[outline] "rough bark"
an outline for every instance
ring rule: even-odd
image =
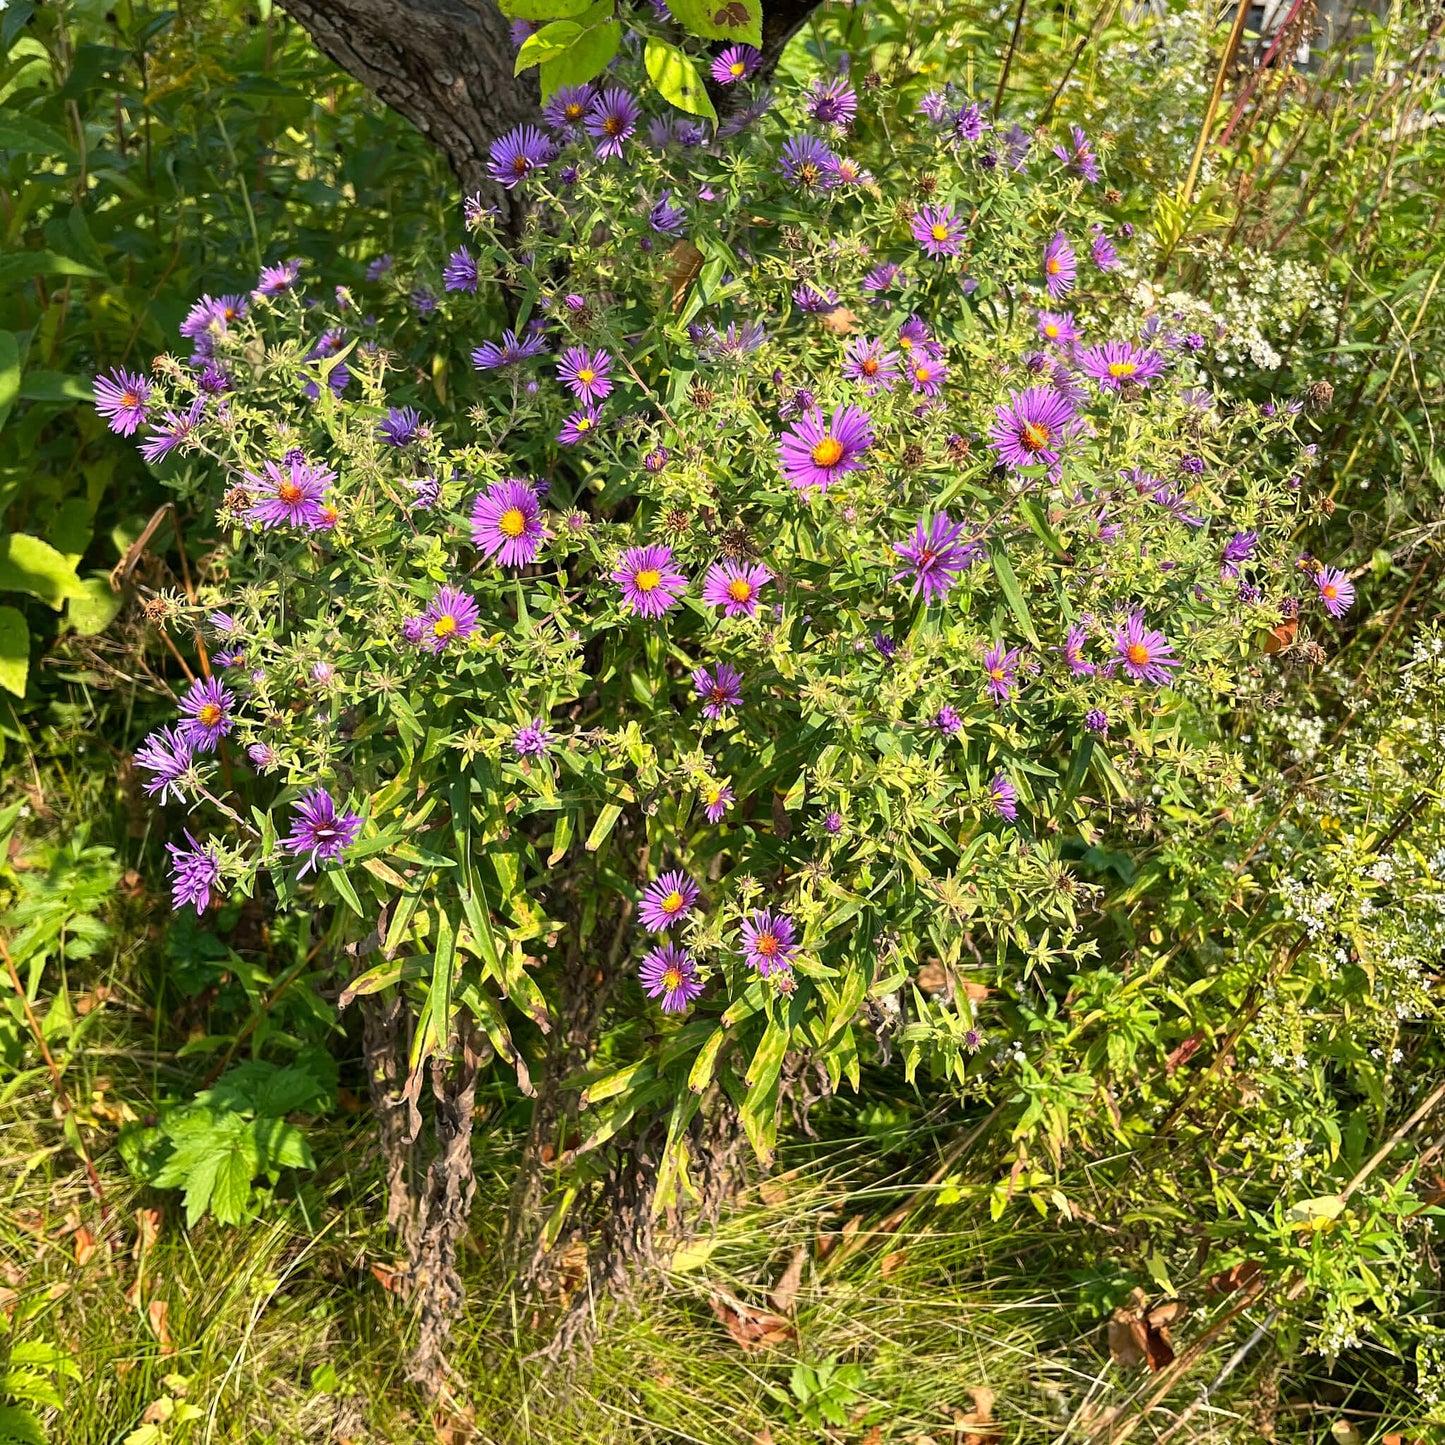
[[[535,70],[514,78],[509,25],[493,0],[284,0],[285,7],[305,28],[322,51],[412,123],[444,153],[467,195],[480,192],[485,203],[498,206],[511,223],[518,219],[519,198],[492,183],[485,169],[490,142],[515,125],[536,120],[539,96]],[[766,0],[762,28],[763,76],[771,73],[789,39],[805,21],[819,0]]]
[[[459,179],[465,194],[481,192],[485,203],[497,205],[510,219],[517,200],[490,181],[485,166],[491,141],[515,125],[536,119],[539,97],[535,71],[513,78],[509,23],[492,0],[285,0],[285,8],[304,26],[322,51],[417,127],[443,152]]]

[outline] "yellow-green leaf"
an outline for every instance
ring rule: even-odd
[[[677,47],[654,36],[647,40],[645,52],[645,63],[648,74],[659,92],[670,104],[689,114],[703,116],[716,122],[716,111],[692,60]]]

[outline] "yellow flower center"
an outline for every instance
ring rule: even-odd
[[[817,465],[823,467],[835,466],[842,458],[844,451],[843,445],[834,437],[825,437],[814,445],[811,452],[812,461]]]
[[[1059,336],[1060,330],[1056,324],[1050,323],[1044,327],[1044,333],[1047,338],[1051,339],[1055,339]]]
[[[721,790],[714,788],[708,790],[705,796],[705,801],[708,806],[716,806],[721,800]]]
[[[199,711],[197,717],[201,725],[208,728],[216,727],[222,720],[224,715],[222,707],[214,703],[206,703]]]
[[[654,568],[646,568],[637,572],[634,578],[634,584],[637,590],[644,593],[654,590],[660,584],[661,576],[660,571]]]
[[[1136,642],[1129,645],[1126,650],[1126,657],[1129,663],[1135,666],[1144,666],[1150,662],[1150,653],[1148,647],[1141,642]]]
[[[681,892],[674,889],[663,899],[660,906],[663,911],[670,914],[678,912],[682,908],[684,901]]]
[[[949,236],[949,228],[945,225],[941,223],[934,223],[930,229],[931,236],[935,241],[942,242],[948,240]]]
[[[991,679],[998,681],[1002,681],[1006,680],[1006,671],[1001,667],[995,667],[988,670]]]
[[[1042,450],[1048,442],[1050,437],[1050,430],[1045,424],[1030,422],[1023,425],[1020,439],[1025,449],[1034,452]]]
[[[1117,361],[1109,364],[1108,371],[1111,378],[1116,379],[1124,379],[1133,375],[1137,370],[1137,365],[1131,361]]]
[[[589,367],[578,371],[577,376],[577,380],[584,384],[591,384],[596,378],[596,371]]]
[[[932,374],[927,365],[919,365],[914,369],[913,374],[915,380],[920,383],[926,383],[932,379]]]
[[[283,481],[277,488],[278,499],[289,506],[297,504],[304,498],[304,491],[292,481]]]
[[[1056,257],[1049,257],[1046,263],[1046,272],[1050,275],[1057,275],[1061,269],[1061,263]]]
[[[571,123],[581,119],[584,112],[583,106],[579,103],[573,102],[567,105],[564,109],[564,118]]]
[[[900,350],[906,352],[911,351],[913,344],[912,339],[906,335],[900,334],[897,339],[897,344]]]
[[[745,603],[751,599],[753,591],[751,583],[742,578],[736,578],[728,583],[727,594],[731,601]]]
[[[799,166],[799,177],[805,185],[811,186],[817,183],[820,173],[818,167],[809,161]]]
[[[577,432],[584,432],[591,429],[593,424],[591,419],[585,416],[578,419],[575,425]]]
[[[623,122],[621,118],[616,116],[608,116],[603,122],[602,129],[607,136],[614,138],[620,136],[623,130]]]
[[[736,78],[742,76],[745,72],[746,67],[744,62],[736,61],[729,67],[729,74]]]
[[[432,630],[435,637],[444,638],[451,636],[457,631],[458,624],[456,618],[450,614],[444,614],[435,620]]]
[[[667,968],[662,975],[662,982],[664,989],[670,992],[675,992],[683,986],[684,978],[682,970],[675,965]]]
[[[518,508],[512,507],[503,512],[498,521],[498,528],[504,536],[511,538],[521,537],[526,532],[526,519],[524,513]]]

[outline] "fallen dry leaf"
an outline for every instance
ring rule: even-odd
[[[464,1445],[476,1438],[475,1409],[469,1405],[458,1406],[454,1404],[438,1408],[434,1421],[437,1445]]]
[[[796,1301],[809,1252],[806,1245],[799,1245],[794,1251],[786,1268],[769,1296],[768,1302],[772,1310],[781,1315],[790,1314]]]
[[[953,1421],[955,1445],[995,1445],[1002,1437],[1002,1430],[993,1422],[993,1409],[997,1395],[989,1386],[972,1387],[969,1392],[972,1408],[969,1412],[954,1411]]]
[[[385,1291],[397,1293],[402,1292],[405,1286],[406,1268],[405,1263],[397,1261],[391,1264],[373,1262],[370,1266],[370,1272]]]
[[[163,1354],[173,1353],[174,1348],[168,1328],[168,1302],[161,1299],[152,1299],[147,1306],[147,1318],[151,1329],[159,1343]]]
[[[1234,1265],[1227,1270],[1215,1274],[1209,1277],[1207,1287],[1213,1295],[1227,1295],[1252,1285],[1260,1276],[1262,1267],[1259,1261],[1248,1259]]]
[[[862,318],[845,306],[838,306],[819,317],[826,330],[837,335],[848,335],[860,330],[862,323]]]
[[[752,1437],[751,1445],[774,1445],[774,1439],[769,1428],[765,1426]]]
[[[906,1261],[908,1257],[908,1250],[897,1250],[884,1255],[880,1263],[880,1272],[883,1278],[889,1277],[898,1271]]]
[[[1166,1075],[1171,1076],[1181,1067],[1188,1063],[1204,1042],[1203,1032],[1196,1032],[1185,1039],[1167,1055],[1164,1062]]]
[[[1162,1370],[1175,1359],[1169,1328],[1187,1315],[1187,1308],[1182,1301],[1170,1300],[1149,1308],[1143,1290],[1135,1288],[1131,1305],[1116,1309],[1107,1329],[1110,1354],[1116,1364],[1123,1368],[1132,1368],[1144,1360],[1153,1373]]]
[[[914,982],[919,989],[926,994],[934,994],[942,992],[946,989],[948,981],[948,972],[942,963],[936,960],[931,960],[922,966],[914,976]]]
[[[773,1179],[764,1179],[759,1185],[759,1194],[763,1202],[770,1207],[776,1207],[784,1203],[789,1196],[788,1175]]]
[[[74,1246],[76,1263],[80,1266],[84,1266],[94,1254],[98,1246],[96,1239],[88,1228],[82,1226],[76,1230],[74,1238]]]
[[[860,1443],[860,1445],[881,1445],[882,1439],[882,1432],[880,1426],[874,1425]]]
[[[162,1227],[163,1213],[160,1208],[144,1208],[136,1211],[136,1221],[138,1233],[138,1246],[141,1251],[148,1251],[155,1243]]]
[[[715,1297],[712,1302],[713,1311],[730,1336],[744,1351],[751,1352],[776,1346],[796,1338],[796,1331],[792,1323],[782,1316],[768,1312],[754,1310],[736,1301]]]
[[[682,238],[666,254],[670,264],[667,273],[667,283],[671,291],[674,310],[681,310],[688,289],[701,270],[704,260],[703,254],[688,238]]]

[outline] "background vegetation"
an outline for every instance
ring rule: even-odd
[[[470,1288],[449,1390],[424,1406],[400,1378],[413,1324],[397,1282],[355,1021],[335,1007],[340,977],[304,919],[232,903],[203,926],[167,912],[162,843],[127,763],[134,745],[168,710],[184,664],[146,615],[145,598],[187,592],[207,540],[195,464],[156,476],[104,429],[88,403],[93,372],[169,349],[192,296],[242,289],[262,261],[307,256],[321,275],[356,286],[379,254],[420,278],[456,227],[456,187],[424,142],[321,58],[281,12],[211,4],[168,13],[15,0],[1,13],[0,486],[0,727],[6,747],[5,898],[3,1328],[8,1361],[0,1437],[90,1441],[513,1439],[968,1440],[1437,1438],[1445,1360],[1433,1226],[1440,1202],[1441,725],[1438,614],[1441,460],[1433,433],[1444,384],[1440,16],[1407,3],[1366,14],[1306,71],[1249,35],[1214,93],[1227,30],[1192,6],[865,3],[819,10],[780,68],[806,79],[849,53],[904,93],[945,85],[994,104],[1000,124],[1077,123],[1099,138],[1119,210],[1136,228],[1137,297],[1215,333],[1220,387],[1259,401],[1300,402],[1316,441],[1298,547],[1351,572],[1362,603],[1329,634],[1284,628],[1262,648],[1218,725],[1245,760],[1211,800],[1156,799],[1137,847],[1080,862],[1105,894],[1099,976],[1032,1027],[1057,1032],[1065,1065],[1036,1097],[946,1098],[876,1069],[862,1091],[799,1112],[771,1170],[732,1199],[715,1233],[685,1241],[620,1310],[598,1299],[595,1346],[559,1373],[536,1359],[558,1310],[585,1284],[580,1259],[541,1301],[511,1292],[500,1239],[526,1102],[502,1080],[485,1086],[476,1134],[479,1188],[463,1267]],[[454,409],[454,355],[418,320],[407,359],[434,415]],[[141,1155],[156,1129],[197,1165],[158,1177]]]

